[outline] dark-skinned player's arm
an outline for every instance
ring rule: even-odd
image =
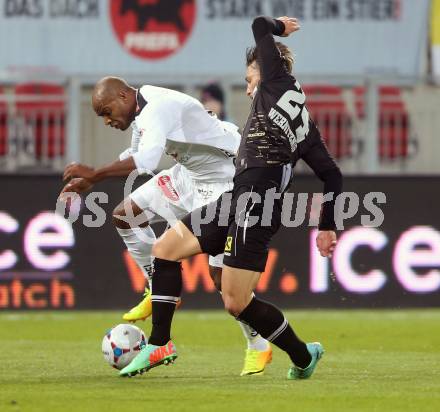
[[[282,17],[275,19],[263,16],[259,16],[254,19],[252,26],[253,35],[256,43],[258,59],[257,60],[260,70],[261,78],[262,82],[270,80],[286,73],[285,64],[275,43],[273,35],[280,36],[286,36],[300,29],[299,23],[296,18]]]
[[[111,177],[125,177],[130,175],[130,173],[137,169],[140,174],[152,174],[157,167],[164,149],[164,144],[161,143],[165,141],[165,137],[162,138],[160,144],[148,145],[148,147],[141,145],[139,151],[122,160],[117,160],[107,165],[95,169],[85,165],[77,163],[70,163],[65,169],[63,176],[63,180],[67,182],[72,179],[77,178],[81,178],[86,180],[92,185]]]
[[[64,193],[69,193],[73,192],[79,194],[86,192],[92,189],[93,185],[108,178],[115,177],[128,177],[132,171],[139,169],[136,164],[135,160],[133,156],[130,156],[122,160],[117,160],[107,165],[95,169],[85,165],[77,163],[70,163],[65,169],[63,177],[65,184],[60,194],[59,198],[62,199]]]
[[[321,138],[317,138],[314,143],[301,157],[314,172],[319,179],[324,182],[323,194],[333,193],[332,199],[323,203],[321,213],[319,225],[319,231],[317,239],[317,246],[322,256],[327,257],[331,257],[336,245],[336,235],[335,231],[336,227],[335,218],[335,202],[337,197],[342,191],[342,175],[339,168],[329,153],[324,143]]]
[[[117,160],[109,164],[96,169],[79,163],[71,163],[64,169],[63,180],[66,182],[74,178],[82,178],[87,180],[92,184],[94,184],[110,177],[115,177],[128,176],[132,171],[136,169],[136,165],[132,156],[131,156],[123,160]]]
[[[89,191],[95,183],[109,177],[128,176],[136,167],[136,166],[130,154],[130,149],[128,149],[120,155],[120,159],[106,166],[96,169],[83,164],[81,164],[74,162],[67,165],[64,171],[63,178],[65,184],[58,198],[62,200],[67,196],[64,194],[73,192],[79,194]]]
[[[72,193],[80,194],[91,190],[94,184],[111,177],[127,177],[133,170],[137,169],[136,165],[132,156],[130,156],[123,160],[118,160],[100,168],[95,169],[85,165],[77,163],[70,163],[65,169],[63,177],[65,184],[59,196],[60,201],[66,199],[67,194]]]
[[[63,180],[68,181],[75,178],[81,178],[87,180],[90,184],[88,187],[83,181],[80,185],[76,180],[74,187],[80,189],[87,186],[87,190],[91,189],[91,185],[112,177],[125,177],[130,175],[130,173],[137,169],[140,174],[153,174],[158,165],[166,144],[166,137],[174,125],[175,120],[170,113],[176,112],[176,102],[164,100],[155,103],[150,103],[147,110],[142,112],[138,117],[138,123],[143,131],[143,135],[139,144],[138,151],[131,153],[129,149],[121,154],[120,159],[102,167],[95,169],[85,165],[74,163],[67,166],[64,172]]]
[[[63,193],[74,192],[79,194],[88,191],[97,183],[111,177],[127,177],[132,172],[137,169],[140,174],[154,174],[153,172],[157,167],[163,151],[163,147],[159,146],[143,148],[134,154],[129,156],[122,160],[117,160],[107,165],[95,169],[85,165],[77,163],[71,163],[65,169],[63,179],[66,183],[60,194],[60,199]]]
[[[74,192],[79,194],[90,190],[94,184],[112,177],[125,177],[130,175],[130,173],[137,169],[140,174],[153,174],[159,163],[162,154],[165,148],[161,143],[150,147],[140,146],[139,151],[121,160],[114,161],[108,165],[95,169],[81,164],[73,163],[67,166],[62,179],[67,182],[61,192],[60,197],[62,199],[64,193]],[[161,140],[165,141],[165,137]]]

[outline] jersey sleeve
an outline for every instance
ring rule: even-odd
[[[262,16],[255,18],[252,25],[252,29],[256,44],[257,50],[257,59],[260,69],[262,81],[266,81],[286,74],[286,70],[284,62],[276,45],[273,35],[282,35],[285,30],[285,26],[282,21]]]
[[[241,135],[239,132],[239,127],[232,123],[227,121],[222,121],[222,125],[225,130],[228,134],[228,139],[230,139],[230,154],[234,156],[233,157],[237,156],[240,143],[241,139]]]
[[[121,161],[128,159],[131,156],[133,156],[133,151],[130,146],[130,148],[128,148],[121,153],[120,152],[119,159]]]
[[[151,174],[157,167],[165,148],[167,136],[178,127],[181,117],[182,108],[180,103],[170,100],[164,99],[158,102],[148,103],[136,120],[137,126],[141,135],[137,152],[133,154],[133,158],[139,173],[146,173]]]
[[[333,193],[332,200],[326,201],[324,202],[322,207],[319,225],[320,230],[336,230],[335,215],[335,202],[337,197],[342,191],[342,176],[339,168],[329,153],[325,145],[320,136],[317,136],[314,140],[313,144],[309,148],[301,157],[315,173],[319,179],[324,182],[324,188],[323,192],[324,196],[328,193]]]

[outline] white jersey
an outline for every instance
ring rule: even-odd
[[[173,90],[146,85],[140,88],[138,92],[146,103],[136,117],[132,125],[133,132],[131,148],[121,154],[120,159],[132,156],[140,173],[152,173],[158,166],[161,156],[164,152],[172,156],[175,160],[186,168],[191,178],[197,181],[210,182],[231,181],[235,172],[233,160],[237,153],[240,141],[238,127],[228,122],[223,122],[208,113],[199,101],[185,94]]]

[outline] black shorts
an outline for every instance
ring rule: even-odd
[[[268,249],[271,238],[278,230],[281,224],[282,199],[285,191],[289,186],[291,178],[291,165],[286,165],[267,168],[256,168],[248,169],[234,178],[234,191],[224,193],[218,200],[193,211],[181,220],[198,239],[203,252],[213,256],[224,253],[224,264],[231,267],[260,272],[264,271],[268,253]]]

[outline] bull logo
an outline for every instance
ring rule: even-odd
[[[138,0],[124,0],[121,5],[120,14],[123,15],[130,12],[134,13],[137,23],[137,27],[138,31],[142,31],[149,21],[150,20],[155,20],[161,23],[169,23],[174,25],[179,31],[184,32],[186,29],[184,21],[181,15],[182,6],[186,3],[191,3],[193,0],[159,0],[155,3],[147,3],[143,4]]]
[[[116,35],[123,48],[133,55],[145,59],[159,59],[172,55],[182,48],[189,37],[195,22],[196,8],[195,0],[114,0],[110,2],[112,24]]]

